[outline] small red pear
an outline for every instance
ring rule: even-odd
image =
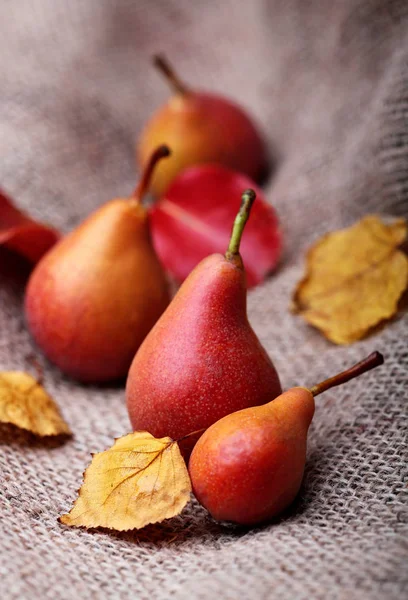
[[[157,437],[169,436],[176,440],[195,430],[208,427],[223,416],[240,409],[265,403],[281,393],[281,386],[274,366],[249,323],[246,310],[246,282],[244,266],[239,251],[240,241],[255,195],[252,189],[242,194],[241,209],[236,217],[228,250],[225,255],[215,254],[204,259],[187,278],[167,309],[146,338],[136,354],[128,375],[126,393],[129,415],[134,430],[145,430]],[[181,445],[187,456],[195,440],[189,436]]]
[[[257,182],[265,175],[268,165],[266,146],[257,128],[243,109],[235,103],[219,95],[196,91],[189,88],[179,79],[163,56],[155,56],[155,64],[168,80],[176,94],[152,117],[142,132],[137,149],[138,162],[143,166],[148,160],[153,148],[162,143],[168,143],[173,151],[172,157],[157,169],[152,182],[152,192],[160,197],[178,173],[188,166],[206,163],[218,163],[247,175]]]
[[[206,430],[195,445],[189,461],[189,471],[195,496],[215,519],[245,525],[252,525],[264,522],[278,515],[293,502],[301,486],[306,459],[307,433],[315,411],[314,396],[330,388],[343,383],[383,363],[383,356],[375,352],[351,368],[309,389],[300,387],[291,388],[267,404],[238,411],[221,419]]]
[[[166,276],[152,245],[147,211],[142,202],[156,164],[171,153],[166,146],[161,146],[152,153],[142,178],[132,197],[115,199],[105,204],[91,215],[77,228],[65,237],[42,258],[31,275],[26,292],[25,305],[26,320],[31,334],[46,356],[66,374],[82,382],[104,382],[126,376],[134,355],[144,338],[168,305],[170,299]]]

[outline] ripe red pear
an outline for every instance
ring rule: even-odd
[[[141,201],[147,189],[156,163],[171,153],[165,145],[153,151],[140,183],[132,197],[115,199],[105,204],[91,215],[77,228],[65,237],[44,256],[31,275],[26,292],[25,309],[28,326],[35,340],[46,356],[65,373],[83,382],[103,382],[126,376],[135,353],[147,334],[169,303],[169,291],[166,276],[152,245],[147,212]]]
[[[145,165],[153,148],[162,143],[168,143],[173,151],[172,157],[157,168],[152,183],[152,191],[158,196],[163,194],[178,172],[189,166],[205,163],[219,163],[243,173],[258,181],[266,173],[268,160],[264,141],[253,122],[240,106],[219,95],[191,90],[178,78],[163,56],[155,56],[155,64],[169,81],[176,94],[151,118],[142,133],[138,144],[137,155],[139,164]]]
[[[383,356],[377,352],[348,370],[309,389],[300,387],[291,388],[267,404],[238,411],[223,418],[206,430],[195,445],[189,461],[189,471],[195,496],[215,519],[246,525],[261,523],[278,515],[293,502],[301,486],[306,459],[307,433],[315,411],[314,396],[330,388],[345,382],[383,363]]]
[[[190,274],[167,309],[146,338],[135,357],[128,375],[126,393],[129,415],[134,430],[147,430],[157,437],[169,436],[178,439],[193,431],[208,427],[223,416],[240,409],[265,403],[282,392],[276,370],[249,323],[246,311],[246,291],[245,272],[238,248],[255,194],[251,189],[243,193],[241,209],[235,221],[227,255],[215,254],[203,260]],[[188,437],[181,445],[187,455],[196,438]]]

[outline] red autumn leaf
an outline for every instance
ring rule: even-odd
[[[282,234],[275,212],[272,207],[265,202],[262,191],[246,176],[218,165],[205,165],[185,169],[172,183],[163,197],[150,211],[151,225],[153,241],[157,252],[166,269],[180,282],[184,280],[195,266],[208,255],[214,253],[225,253],[227,249],[233,222],[240,204],[242,192],[249,187],[255,190],[257,198],[252,208],[250,218],[245,228],[240,249],[246,269],[248,286],[254,286],[261,282],[276,266],[280,256],[282,247]]]
[[[26,215],[14,206],[12,202],[5,194],[0,191],[0,244],[27,258],[31,263],[36,263],[48,249],[56,243],[60,236],[56,230],[43,224],[37,222]]]

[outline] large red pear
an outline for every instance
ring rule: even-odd
[[[255,194],[251,189],[243,194],[242,205],[235,222],[227,255],[214,254],[202,261],[188,277],[167,309],[146,338],[135,357],[128,375],[126,394],[129,414],[134,430],[147,430],[157,437],[167,436],[178,439],[193,431],[208,427],[223,416],[240,409],[265,403],[281,393],[281,388],[276,370],[249,323],[246,311],[246,289],[245,272],[239,252],[240,240]],[[196,439],[189,437],[184,441],[183,448],[187,454]]]

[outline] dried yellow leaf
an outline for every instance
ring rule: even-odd
[[[174,516],[180,513],[190,498],[191,484],[187,469],[177,443],[168,437],[157,439],[147,432],[135,432],[117,439],[112,447],[105,451],[94,455],[91,463],[84,473],[84,483],[79,491],[79,495],[70,512],[60,517],[60,523],[72,526],[80,526],[88,528],[101,527],[122,531],[142,528],[148,524],[155,523]]]
[[[18,371],[0,372],[0,422],[12,424],[42,437],[47,436],[68,435],[72,433],[63,419],[57,406],[54,401],[36,379],[27,373]]]
[[[292,310],[302,315],[307,322],[321,330],[330,341],[339,344],[347,344],[362,338],[375,326],[385,319],[391,318],[396,312],[399,299],[408,285],[408,257],[398,249],[407,236],[407,222],[402,218],[388,224],[375,215],[369,215],[349,228],[327,234],[311,247],[307,255],[307,273],[298,285],[293,297]]]

